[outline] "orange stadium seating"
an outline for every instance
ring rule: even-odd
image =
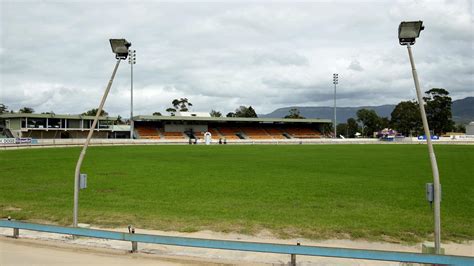
[[[208,128],[208,132],[210,132],[212,137],[212,139],[216,139],[223,138],[223,136],[221,135],[217,129],[213,128]]]
[[[243,137],[250,139],[260,140],[261,139],[285,139],[290,136],[293,138],[320,138],[321,134],[317,130],[307,127],[301,126],[297,127],[287,126],[283,126],[283,128],[279,125],[264,125],[264,127],[258,126],[245,126],[241,127],[233,126],[222,126],[218,128],[213,127],[209,127],[208,130],[212,135],[212,139],[216,140],[220,139],[237,140]],[[169,140],[188,139],[184,132],[166,132],[161,128],[156,127],[152,125],[137,125],[135,129],[141,139],[165,139]],[[204,138],[204,132],[196,131],[193,135],[199,138]]]
[[[285,132],[280,129],[274,128],[267,128],[266,130],[271,137],[275,139],[285,139],[287,138],[283,135],[284,133]]]
[[[266,131],[259,127],[242,127],[241,130],[249,139],[272,139],[272,136],[267,133]]]
[[[288,133],[293,137],[296,138],[320,138],[321,136],[321,135],[318,131],[308,128],[287,128],[286,131]]]
[[[150,126],[139,126],[135,128],[139,136],[139,138],[144,139],[160,139],[159,131],[155,128]]]
[[[184,132],[165,132],[163,133],[164,139],[185,139],[185,137],[183,133]]]
[[[234,140],[235,139],[241,139],[235,134],[240,133],[240,129],[236,127],[221,127],[220,129],[219,127],[219,132],[222,134],[223,138],[228,139]]]

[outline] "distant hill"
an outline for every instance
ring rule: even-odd
[[[259,117],[277,118],[281,118],[288,115],[290,108],[298,108],[302,116],[309,118],[333,119],[333,107],[302,107],[294,106],[292,107],[286,107],[277,109],[269,114],[259,115]],[[390,117],[392,112],[396,105],[383,105],[379,106],[371,106],[349,107],[337,107],[337,122],[340,123],[346,122],[348,118],[356,118],[356,114],[359,109],[370,109],[375,111],[381,117]],[[452,111],[453,113],[453,120],[458,123],[467,123],[474,120],[474,97],[468,97],[463,99],[453,101]]]
[[[474,121],[474,97],[469,97],[462,99],[453,101],[452,111],[453,115],[453,120],[459,123],[468,123]]]

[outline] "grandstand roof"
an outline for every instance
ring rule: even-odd
[[[133,120],[138,121],[195,121],[218,122],[256,122],[279,123],[330,123],[333,122],[329,119],[299,119],[277,118],[258,118],[236,117],[208,117],[186,116],[143,116],[135,116]]]
[[[26,118],[24,117],[31,118],[48,118],[67,119],[88,119],[92,120],[96,117],[94,116],[77,115],[59,114],[45,114],[25,113],[3,113],[5,114],[0,114],[0,118]],[[104,116],[100,116],[98,120],[117,120],[117,117]]]

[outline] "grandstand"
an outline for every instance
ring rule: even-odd
[[[148,128],[152,128],[154,132],[161,132],[161,138],[170,140],[195,138],[202,139],[205,132],[210,132],[214,140],[222,139],[231,140],[245,139],[250,140],[297,139],[322,138],[323,134],[323,125],[332,122],[327,119],[296,119],[274,118],[253,118],[231,117],[220,117],[181,115],[175,116],[138,116],[134,117],[135,128],[137,137],[145,139],[150,136],[139,133]]]
[[[25,138],[48,139],[77,138],[86,138],[89,130],[94,120],[94,116],[50,114],[14,113],[7,113],[5,114],[0,114],[0,124],[4,125],[3,133],[12,137]],[[93,138],[120,138],[129,137],[130,127],[125,125],[116,125],[117,117],[100,116],[93,134]]]
[[[161,139],[161,135],[157,128],[152,127],[154,126],[149,126],[143,125],[145,126],[140,126],[135,128],[136,134],[134,135],[138,135],[139,138],[144,139]]]
[[[138,139],[168,141],[196,139],[203,139],[206,132],[211,132],[213,140],[267,140],[290,139],[304,139],[319,138],[323,136],[323,125],[331,122],[326,119],[300,119],[266,118],[218,117],[188,115],[184,113],[173,116],[134,116],[134,138]],[[45,139],[85,138],[94,118],[90,116],[46,114],[1,114],[0,120],[2,135],[7,135],[11,137]],[[116,125],[117,117],[100,117],[93,136],[95,138],[130,138],[130,129],[129,125]]]

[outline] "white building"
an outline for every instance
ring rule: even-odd
[[[470,122],[466,127],[466,135],[474,135],[474,122]]]

